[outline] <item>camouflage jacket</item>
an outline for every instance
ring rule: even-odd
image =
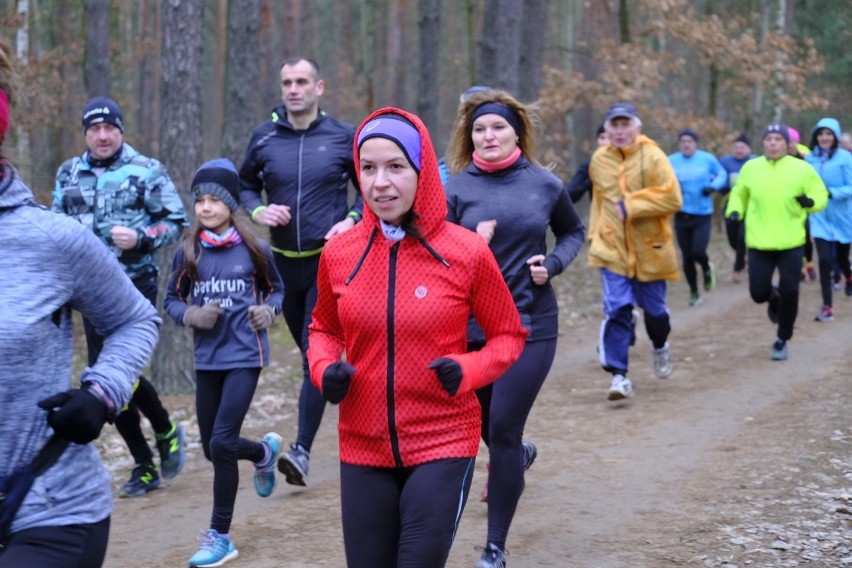
[[[186,211],[179,195],[164,166],[158,161],[140,154],[128,144],[124,142],[119,159],[98,175],[87,160],[88,152],[65,161],[58,169],[53,197],[52,210],[71,216],[93,231],[114,253],[130,279],[158,270],[154,253],[160,247],[176,240],[188,224]],[[109,230],[115,226],[123,226],[135,229],[139,237],[135,249],[124,251],[113,244]]]

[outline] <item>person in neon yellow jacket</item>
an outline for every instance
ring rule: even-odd
[[[749,293],[756,303],[768,302],[768,313],[770,320],[778,325],[777,336],[771,351],[771,358],[778,361],[787,359],[787,341],[791,338],[797,313],[801,264],[806,235],[804,225],[807,214],[823,210],[827,204],[828,192],[816,170],[806,162],[788,155],[789,134],[786,125],[774,123],[767,126],[763,134],[764,155],[745,163],[730,196],[726,211],[726,218],[745,220],[745,239],[748,252]],[[777,268],[779,275],[777,288],[772,286],[772,276]]]

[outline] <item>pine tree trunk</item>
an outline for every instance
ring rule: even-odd
[[[228,157],[239,167],[252,130],[258,121],[256,109],[267,106],[260,98],[261,91],[259,87],[260,62],[256,54],[260,51],[261,0],[243,0],[239,2],[231,1],[228,25],[228,35],[227,72],[223,145],[223,155]]]
[[[204,4],[203,0],[163,0],[161,7],[162,29],[162,64],[160,138],[161,142],[159,159],[168,167],[171,176],[185,203],[189,203],[188,192],[192,176],[199,163],[199,151],[201,144],[202,27]],[[164,323],[160,330],[160,340],[152,359],[153,381],[161,393],[190,392],[194,387],[192,347],[189,333],[164,317]],[[161,295],[175,249],[174,245],[162,249],[159,255]],[[160,297],[158,305],[163,305]]]

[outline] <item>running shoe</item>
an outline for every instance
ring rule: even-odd
[[[256,491],[259,496],[264,497],[270,496],[274,490],[276,482],[276,477],[275,466],[279,456],[283,440],[281,436],[273,432],[265,434],[260,443],[264,446],[268,455],[267,459],[255,464],[255,472],[253,478]]]
[[[611,387],[608,392],[608,400],[613,401],[630,398],[633,394],[633,389],[632,382],[627,377],[617,374],[612,377]]]
[[[671,375],[673,368],[668,342],[661,348],[657,349],[653,349],[653,353],[654,369],[655,373],[658,378],[667,378]]]
[[[845,295],[848,297],[852,297],[852,277],[846,279],[845,286]]]
[[[215,529],[209,529],[201,539],[201,545],[198,551],[189,559],[188,564],[190,568],[199,568],[218,567],[233,559],[238,557],[239,553],[230,537],[220,535]]]
[[[815,321],[826,322],[830,321],[834,321],[833,310],[831,306],[827,305],[823,305],[819,314],[815,317]]]
[[[522,444],[522,448],[524,452],[524,469],[525,471],[529,470],[535,461],[537,457],[537,447],[531,442],[524,441]]]
[[[715,288],[717,279],[715,265],[712,261],[708,261],[708,270],[704,274],[704,289],[708,292]]]
[[[132,470],[130,479],[120,488],[119,493],[120,497],[134,497],[143,495],[159,487],[161,483],[156,469],[153,463],[147,464],[138,464]]]
[[[688,301],[689,306],[696,306],[702,303],[702,299],[698,293],[699,292],[691,292],[690,294],[689,303]]]
[[[507,564],[506,561],[507,551],[502,550],[492,543],[489,543],[484,550],[476,568],[506,568]]]
[[[777,338],[772,347],[771,359],[777,361],[781,361],[786,360],[788,356],[788,352],[787,348],[786,341],[779,338]]]
[[[816,281],[817,279],[817,273],[812,263],[808,263],[806,270],[808,278],[811,281]]]
[[[777,324],[779,320],[779,313],[780,293],[777,287],[772,287],[770,297],[768,301],[767,312],[768,318],[773,324]]]
[[[171,423],[171,429],[168,433],[161,435],[156,433],[156,444],[160,457],[160,473],[164,479],[170,479],[178,475],[183,468],[185,463],[184,432],[183,426],[173,421]]]
[[[290,445],[290,451],[284,453],[278,460],[278,470],[285,475],[285,482],[291,485],[306,486],[306,478],[308,473],[310,456],[309,452],[300,444],[295,443]]]

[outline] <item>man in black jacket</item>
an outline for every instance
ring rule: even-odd
[[[311,313],[316,301],[316,278],[320,253],[328,239],[351,228],[361,217],[363,203],[359,193],[351,209],[348,203],[349,181],[358,187],[353,157],[354,126],[326,115],[318,106],[325,86],[315,61],[295,56],[284,62],[280,70],[282,103],[273,110],[271,119],[259,125],[253,132],[240,170],[241,202],[256,222],[269,227],[276,264],[285,286],[283,314],[288,327],[303,356],[303,382],[299,402],[299,429],[297,439],[279,460],[278,469],[285,474],[287,483],[305,486],[308,470],[310,449],[324,412],[325,402],[310,380],[306,354]],[[265,190],[266,204],[260,198]]]

